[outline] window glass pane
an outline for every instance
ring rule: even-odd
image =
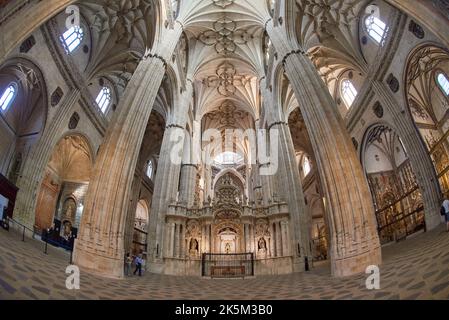
[[[62,34],[62,39],[63,43],[66,49],[67,53],[70,53],[74,51],[81,43],[83,39],[84,33],[81,27],[72,27]]]
[[[367,17],[365,21],[366,26],[368,34],[378,43],[380,44],[385,36],[387,27],[385,23],[376,17],[372,15],[368,17]]]
[[[438,77],[437,78],[438,83],[441,89],[445,95],[449,96],[449,80],[443,73],[439,73]]]
[[[3,93],[0,98],[0,107],[2,111],[5,111],[12,103],[15,97],[16,93],[16,86],[12,84],[10,85],[9,85]]]
[[[305,157],[303,165],[304,176],[306,176],[310,173],[311,169],[310,161],[308,157]]]
[[[147,168],[147,172],[146,173],[149,178],[152,178],[153,170],[153,165],[152,161],[149,161],[148,164]]]
[[[341,94],[344,101],[348,109],[351,107],[355,100],[358,93],[351,81],[347,80],[343,80],[345,81],[342,81],[341,90]]]
[[[106,113],[108,107],[109,107],[111,100],[111,96],[110,89],[107,87],[103,87],[96,99],[96,102],[99,107],[103,113]]]

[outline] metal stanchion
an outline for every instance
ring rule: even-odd
[[[45,241],[45,248],[44,253],[47,254],[48,254],[48,243],[49,242]]]
[[[23,232],[22,237],[22,241],[25,242],[25,226],[23,226]]]

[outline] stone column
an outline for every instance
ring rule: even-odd
[[[374,210],[367,182],[348,133],[340,116],[337,107],[324,83],[310,60],[301,49],[290,44],[286,36],[286,30],[281,27],[274,27],[271,20],[267,25],[267,31],[279,56],[284,64],[284,68],[299,104],[312,144],[325,195],[328,201],[327,220],[329,224],[331,244],[331,257],[332,275],[337,276],[346,276],[363,272],[370,265],[381,265],[381,255],[379,239],[377,234]],[[309,248],[308,241],[303,243],[304,248]]]
[[[180,228],[181,226],[180,243],[181,247],[180,252],[179,258],[185,259],[184,258],[186,257],[188,248],[186,245],[186,241],[185,237],[186,233],[186,227],[183,223],[182,225],[181,223]]]
[[[167,222],[165,226],[166,232],[166,240],[167,246],[166,246],[164,251],[165,255],[163,254],[165,257],[172,257],[173,255],[174,250],[173,249],[173,240],[174,233],[173,228],[174,230],[174,224],[170,222],[171,223]]]
[[[379,98],[381,105],[385,107],[393,117],[393,122],[395,125],[395,129],[404,144],[414,172],[416,177],[417,183],[420,189],[424,201],[426,229],[431,230],[437,227],[441,222],[439,213],[441,192],[437,175],[434,166],[427,149],[417,129],[414,124],[414,120],[409,116],[405,117],[402,111],[404,108],[398,103],[390,89],[382,82],[375,80],[370,82],[371,87]]]
[[[256,253],[257,249],[255,247],[255,243],[254,228],[252,224],[249,225],[250,233],[250,252],[255,253]]]
[[[245,252],[250,252],[250,244],[249,229],[250,225],[248,224],[244,224],[245,241]]]
[[[136,174],[133,183],[131,197],[127,216],[124,239],[125,243],[124,247],[125,249],[125,253],[131,253],[131,249],[133,244],[134,230],[134,225],[137,207],[139,200],[139,192],[141,185],[142,181],[142,177],[137,173]]]
[[[172,255],[176,258],[178,258],[180,254],[180,231],[181,233],[180,227],[181,225],[177,223],[175,223],[174,243],[174,255]]]
[[[197,173],[197,169],[196,165],[191,164],[187,163],[183,163],[181,167],[180,188],[179,193],[180,191],[180,203],[189,207],[193,206],[196,184]]]
[[[206,251],[206,237],[207,227],[206,225],[202,225],[201,230],[201,239],[200,254],[205,253]]]
[[[132,181],[145,131],[156,96],[165,73],[165,61],[170,60],[182,31],[181,26],[177,23],[174,29],[165,29],[162,35],[164,43],[157,43],[156,48],[145,56],[134,73],[118,106],[115,121],[109,128],[104,141],[100,149],[97,160],[93,169],[81,224],[79,237],[75,243],[74,262],[80,267],[93,273],[116,278],[123,278],[124,241],[123,241],[126,216],[131,189]],[[160,223],[161,228],[165,228],[165,220]],[[156,215],[153,220],[158,220]]]
[[[273,222],[270,222],[269,224],[270,236],[271,234],[270,241],[270,257],[274,258],[276,256],[275,241],[275,232],[273,226]]]
[[[290,226],[289,221],[285,221],[285,238],[287,239],[291,239],[290,236]],[[286,241],[286,249],[285,254],[288,255],[293,255],[293,250],[291,248],[291,243],[290,241]]]
[[[267,87],[265,80],[261,80],[261,84],[263,87],[262,91],[265,105],[270,107],[268,117],[271,122],[268,128],[270,131],[270,140],[272,137],[273,130],[278,136],[278,143],[277,158],[271,158],[269,166],[275,166],[277,162],[278,168],[276,174],[266,177],[271,180],[268,184],[273,185],[273,192],[281,192],[276,196],[282,201],[287,202],[289,209],[293,230],[292,245],[296,246],[298,244],[302,247],[306,248],[309,241],[308,223],[307,218],[305,201],[293,143],[290,130],[284,118],[282,107],[273,103],[275,101],[271,91]],[[304,270],[304,263],[299,255],[294,255],[293,267],[295,271],[300,271]],[[304,250],[300,256],[310,256],[309,250]],[[289,189],[288,193],[280,191]]]
[[[64,0],[36,1],[17,0],[15,1],[11,1],[4,7],[0,13],[0,64],[3,63],[7,56],[37,29],[51,18],[71,4],[75,3],[77,0]]]
[[[283,256],[282,245],[283,247],[282,240],[282,233],[280,225],[280,222],[276,222],[275,225],[276,243],[276,256],[279,257]]]
[[[208,224],[206,226],[206,248],[205,246],[206,253],[210,253],[211,251],[211,226],[212,225]]]
[[[164,248],[164,230],[161,226],[165,224],[166,213],[169,205],[176,201],[176,197],[178,190],[184,141],[181,141],[184,136],[185,127],[187,116],[188,108],[191,102],[193,89],[189,80],[186,84],[186,89],[182,94],[173,112],[168,120],[168,124],[164,133],[154,186],[155,186],[151,210],[152,219],[150,219],[149,232],[149,246],[153,251],[157,246]],[[162,265],[162,257],[151,256],[153,260],[149,262],[151,266]],[[180,157],[172,157],[176,154],[175,150],[179,152]],[[159,270],[161,268],[154,268]]]
[[[280,224],[281,235],[282,241],[282,250],[283,256],[285,256],[289,255],[288,247],[288,243],[289,241],[287,235],[287,228],[286,221],[281,221]]]
[[[52,120],[48,122],[41,136],[36,144],[33,148],[23,164],[23,169],[18,179],[17,184],[19,190],[16,201],[14,213],[14,218],[31,229],[33,228],[35,221],[35,213],[38,193],[40,190],[40,186],[43,179],[46,167],[52,155],[53,151],[69,120],[74,111],[74,108],[80,97],[80,90],[76,89],[72,89],[65,97],[60,106],[58,107]]]

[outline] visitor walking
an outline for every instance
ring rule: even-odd
[[[142,258],[140,254],[139,256],[137,256],[135,260],[136,268],[134,272],[134,274],[135,276],[138,271],[139,273],[139,277],[143,276],[142,275],[142,261],[143,263]]]
[[[447,198],[443,201],[442,208],[442,215],[444,210],[444,214],[446,223],[446,231],[449,232],[449,201]]]
[[[129,253],[128,252],[125,258],[125,276],[131,276],[132,259],[132,258]]]

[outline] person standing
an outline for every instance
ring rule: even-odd
[[[447,198],[443,201],[442,208],[444,208],[445,217],[446,225],[447,232],[449,232],[449,201]]]
[[[142,259],[141,255],[138,255],[135,260],[136,266],[136,268],[134,272],[134,274],[135,276],[138,271],[139,273],[139,277],[143,276],[142,275]]]
[[[127,253],[127,254],[125,258],[125,276],[131,276],[131,271],[132,259],[130,255],[130,253]]]

